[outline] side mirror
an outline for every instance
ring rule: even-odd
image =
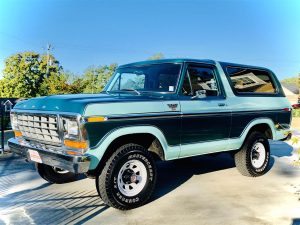
[[[206,90],[199,90],[195,92],[195,95],[191,97],[191,99],[204,98],[206,98],[207,97],[206,92]]]

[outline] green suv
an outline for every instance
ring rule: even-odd
[[[237,169],[244,175],[254,177],[262,175],[267,172],[270,156],[270,150],[268,139],[279,140],[290,138],[291,105],[285,97],[281,86],[273,72],[265,68],[206,60],[182,59],[172,59],[140,62],[119,66],[102,93],[93,94],[59,95],[35,98],[19,102],[11,112],[11,123],[16,136],[8,141],[10,149],[35,163],[40,176],[52,183],[62,183],[73,180],[76,174],[83,173],[91,178],[95,178],[97,190],[100,196],[107,205],[123,210],[134,208],[143,205],[151,196],[155,186],[157,174],[155,160],[165,161],[205,154],[229,151],[234,157]]]

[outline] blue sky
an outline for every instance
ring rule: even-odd
[[[273,70],[280,79],[297,75],[300,71],[300,1],[283,0],[279,1],[247,0],[181,0],[169,0],[145,1],[141,0],[113,1],[47,0],[40,1],[36,0],[0,0],[0,71],[4,66],[4,59],[17,52],[32,50],[44,54],[46,44],[51,43],[54,47],[52,52],[66,70],[79,74],[90,65],[101,65],[115,62],[121,64],[146,59],[154,53],[161,52],[168,58],[184,57],[189,58],[206,58],[253,65],[265,66]]]

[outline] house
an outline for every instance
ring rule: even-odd
[[[298,103],[299,93],[299,89],[297,85],[298,84],[288,84],[282,83],[282,87],[284,92],[286,96],[292,105],[293,104],[294,104]]]

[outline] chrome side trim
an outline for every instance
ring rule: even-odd
[[[134,114],[118,115],[98,115],[100,116],[107,117],[107,121],[111,121],[128,120],[133,120],[150,119],[154,119],[175,118],[184,118],[191,117],[212,116],[224,116],[224,114],[230,114],[234,115],[241,114],[260,114],[263,112],[270,113],[282,111],[282,109],[274,109],[272,110],[262,110],[242,111],[228,111],[230,110],[219,112],[209,112],[189,113],[182,113],[178,111],[176,112],[172,112],[152,113],[138,113]],[[85,122],[87,122],[87,118],[89,118],[89,116],[85,117],[84,118]],[[102,121],[102,122],[106,122],[106,121]]]

